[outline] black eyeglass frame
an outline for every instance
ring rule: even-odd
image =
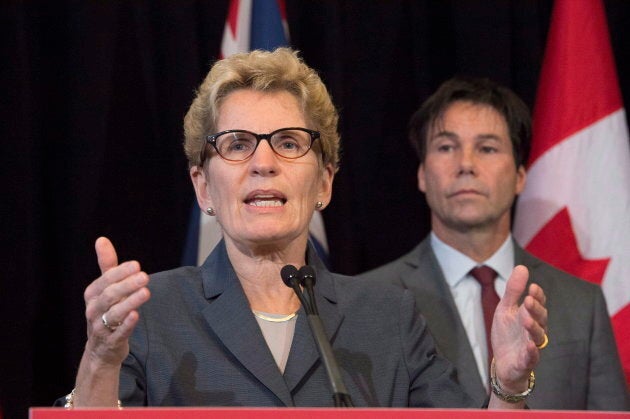
[[[283,158],[293,160],[304,156],[311,150],[315,141],[316,140],[321,138],[321,132],[301,127],[288,127],[275,130],[267,134],[258,134],[247,130],[235,129],[226,130],[206,136],[206,143],[211,144],[219,156],[226,161],[240,162],[249,159],[256,151],[259,145],[262,140],[267,140],[272,151],[277,155]],[[219,151],[216,141],[219,136],[231,133],[245,133],[253,135],[257,141],[252,153],[244,159],[235,160],[224,157]],[[270,140],[273,136],[280,131],[297,130],[309,134],[310,138],[310,142],[307,150],[301,155],[292,157],[288,157],[281,154],[275,149]],[[200,163],[202,166],[206,159],[204,146],[202,150],[201,155]]]

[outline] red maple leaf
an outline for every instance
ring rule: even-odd
[[[576,237],[572,226],[568,208],[564,207],[540,230],[527,246],[527,250],[536,256],[559,269],[596,284],[601,285],[610,258],[600,259],[587,259],[583,258],[578,248]]]

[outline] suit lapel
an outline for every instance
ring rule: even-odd
[[[527,291],[532,283],[537,283],[544,289],[544,284],[539,283],[539,279],[542,279],[537,277],[538,271],[542,264],[542,261],[534,257],[526,251],[513,239],[514,247],[514,253],[515,261],[514,265],[523,265],[527,268],[529,273],[528,282],[524,293],[520,301],[521,302],[527,294]]]
[[[240,283],[228,259],[223,242],[221,242],[202,267],[204,294],[211,302],[203,312],[204,318],[229,352],[253,375],[282,401],[286,406],[293,406],[293,401],[291,395],[259,328]]]
[[[530,274],[529,277],[528,284],[531,284],[533,281],[535,272],[541,264],[541,261],[533,257],[528,253],[513,239],[514,249],[515,265],[523,265],[527,267]]]
[[[458,373],[458,380],[465,390],[481,404],[485,401],[487,394],[476,367],[476,362],[467,336],[448,285],[427,237],[415,250],[411,252],[406,260],[409,267],[400,277],[405,287],[413,291],[420,311],[425,317],[440,353],[447,358],[456,366]]]

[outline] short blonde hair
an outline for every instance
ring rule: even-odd
[[[287,48],[279,48],[272,52],[259,50],[241,54],[236,54],[215,63],[201,85],[184,119],[184,148],[190,167],[202,165],[201,156],[202,152],[207,145],[206,136],[215,133],[221,104],[226,96],[237,89],[252,89],[260,92],[285,90],[294,95],[299,101],[308,124],[313,124],[309,128],[320,131],[323,164],[332,164],[336,171],[339,164],[340,137],[337,131],[338,113],[325,86],[315,70],[307,66],[294,50]]]

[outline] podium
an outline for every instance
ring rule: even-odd
[[[30,419],[101,419],[118,418],[141,419],[324,419],[381,419],[385,418],[400,419],[488,419],[492,418],[513,419],[614,419],[630,418],[630,412],[567,411],[527,410],[497,410],[463,409],[372,408],[157,408],[87,409],[66,410],[61,408],[31,408],[29,412]]]

